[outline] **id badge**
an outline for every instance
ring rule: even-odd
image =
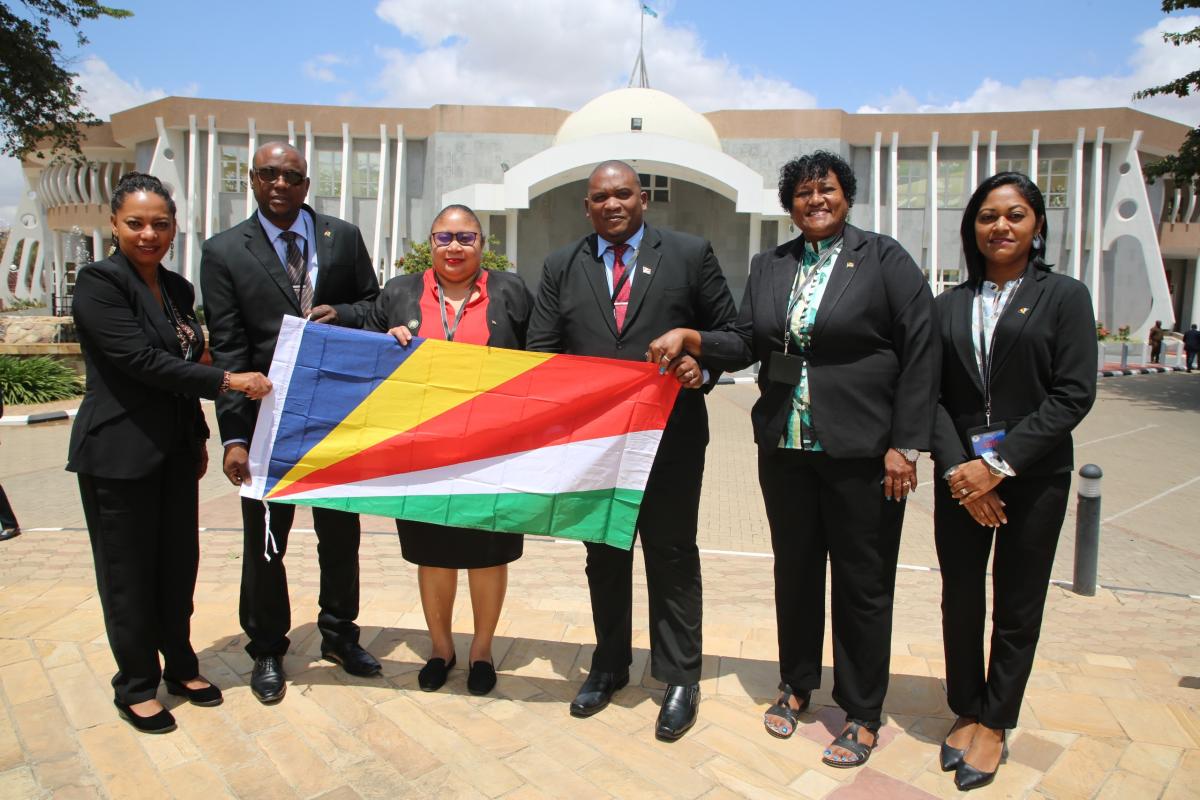
[[[987,454],[995,453],[995,448],[1004,438],[1006,434],[1004,422],[968,429],[967,433],[975,457],[982,457]]]
[[[804,359],[798,356],[786,354],[781,351],[772,351],[768,366],[768,377],[771,381],[793,386],[798,385],[802,376]]]

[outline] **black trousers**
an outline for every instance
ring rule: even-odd
[[[943,580],[942,607],[948,702],[955,715],[975,718],[992,729],[1015,728],[1026,684],[1032,669],[1055,552],[1068,501],[1071,473],[1004,480],[998,488],[1008,522],[993,535],[993,528],[978,525],[951,495],[945,481],[935,481],[935,541]],[[992,631],[990,656],[986,671],[983,658],[986,605],[986,572],[994,541]]]
[[[771,532],[774,557],[776,604],[781,679],[799,691],[820,687],[823,643],[826,557],[830,566],[834,672],[833,698],[850,717],[872,721],[880,718],[889,680],[890,646],[896,568],[905,503],[885,500],[881,483],[883,476],[883,457],[835,459],[824,453],[774,448],[759,450],[759,476]]]
[[[0,486],[0,529],[10,529],[18,527],[18,523],[12,508],[2,486]]]
[[[166,675],[179,681],[191,679],[198,674],[198,660],[190,642],[190,620],[199,558],[197,461],[193,447],[184,446],[168,455],[162,466],[146,477],[132,480],[112,479],[86,474],[78,475],[82,503],[94,557],[97,583],[109,642],[118,668],[112,680],[117,701],[132,705],[155,697],[162,674],[158,653],[163,653]]]
[[[702,591],[699,552],[696,542],[699,503],[704,464],[704,450],[697,448],[685,454],[659,453],[650,472],[636,530],[641,542],[646,571],[651,647],[651,675],[666,684],[699,683],[701,673],[702,633]],[[597,644],[590,667],[595,671],[618,672],[627,669],[633,659],[631,645],[633,552],[605,545],[588,543],[586,568]]]
[[[253,657],[283,656],[290,644],[287,634],[291,627],[291,612],[284,558],[295,512],[295,505],[270,503],[242,498],[244,541],[240,602],[240,622],[249,639],[245,650]],[[319,508],[313,508],[313,519],[317,537],[320,578],[318,625],[325,643],[335,645],[341,642],[358,643],[359,630],[355,622],[359,609],[359,568],[358,555],[361,531],[358,514]],[[267,544],[266,521],[268,504],[274,547]]]

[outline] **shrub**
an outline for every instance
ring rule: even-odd
[[[414,244],[409,253],[396,261],[396,267],[400,268],[404,274],[409,274],[423,272],[432,266],[430,246],[428,241],[422,241]],[[499,240],[494,236],[489,236],[487,240],[488,248],[484,250],[481,256],[481,265],[483,269],[488,270],[508,271],[516,268],[505,255],[492,249],[499,244]]]
[[[27,358],[0,355],[0,390],[6,404],[22,404],[41,403],[71,398],[83,394],[82,382],[71,368],[62,361],[42,356]]]

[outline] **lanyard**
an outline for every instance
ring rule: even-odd
[[[455,316],[453,328],[450,326],[445,307],[446,302],[440,282],[435,276],[441,321],[446,340],[453,341],[454,335],[466,312],[471,297],[475,290],[475,281],[472,282],[471,289],[463,300]]]
[[[615,308],[618,295],[623,287],[627,282],[631,282],[631,278],[636,262],[637,254],[639,249],[628,245],[626,254],[633,253],[632,263],[625,264],[623,260],[623,272],[620,278],[613,284],[611,296],[611,302]],[[615,266],[616,252],[611,245],[607,250],[613,253],[614,260],[613,269],[615,272]]]
[[[985,407],[985,424],[991,425],[991,401],[990,384],[992,372],[995,338],[999,320],[1007,306],[1020,287],[1021,277],[1012,282],[1011,288],[1000,292],[1001,303],[993,315],[997,322],[993,326],[989,340],[985,342],[984,300],[982,294],[982,280],[976,291],[974,301],[979,328],[977,345],[979,353],[981,379],[983,384]]]
[[[803,260],[798,261],[788,304],[785,310],[785,324],[783,353],[787,356],[789,343],[791,338],[790,321],[796,306],[819,272],[826,266],[837,250],[841,240],[840,236],[830,244],[824,252],[819,255],[818,259],[805,276],[803,272]]]

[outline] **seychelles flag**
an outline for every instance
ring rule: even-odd
[[[538,534],[631,547],[644,487],[680,385],[651,364],[589,357],[524,352],[419,338],[402,348],[392,336],[312,323],[285,316],[269,374],[275,389],[261,404],[250,454],[251,482],[241,488],[246,497],[505,533]]]

